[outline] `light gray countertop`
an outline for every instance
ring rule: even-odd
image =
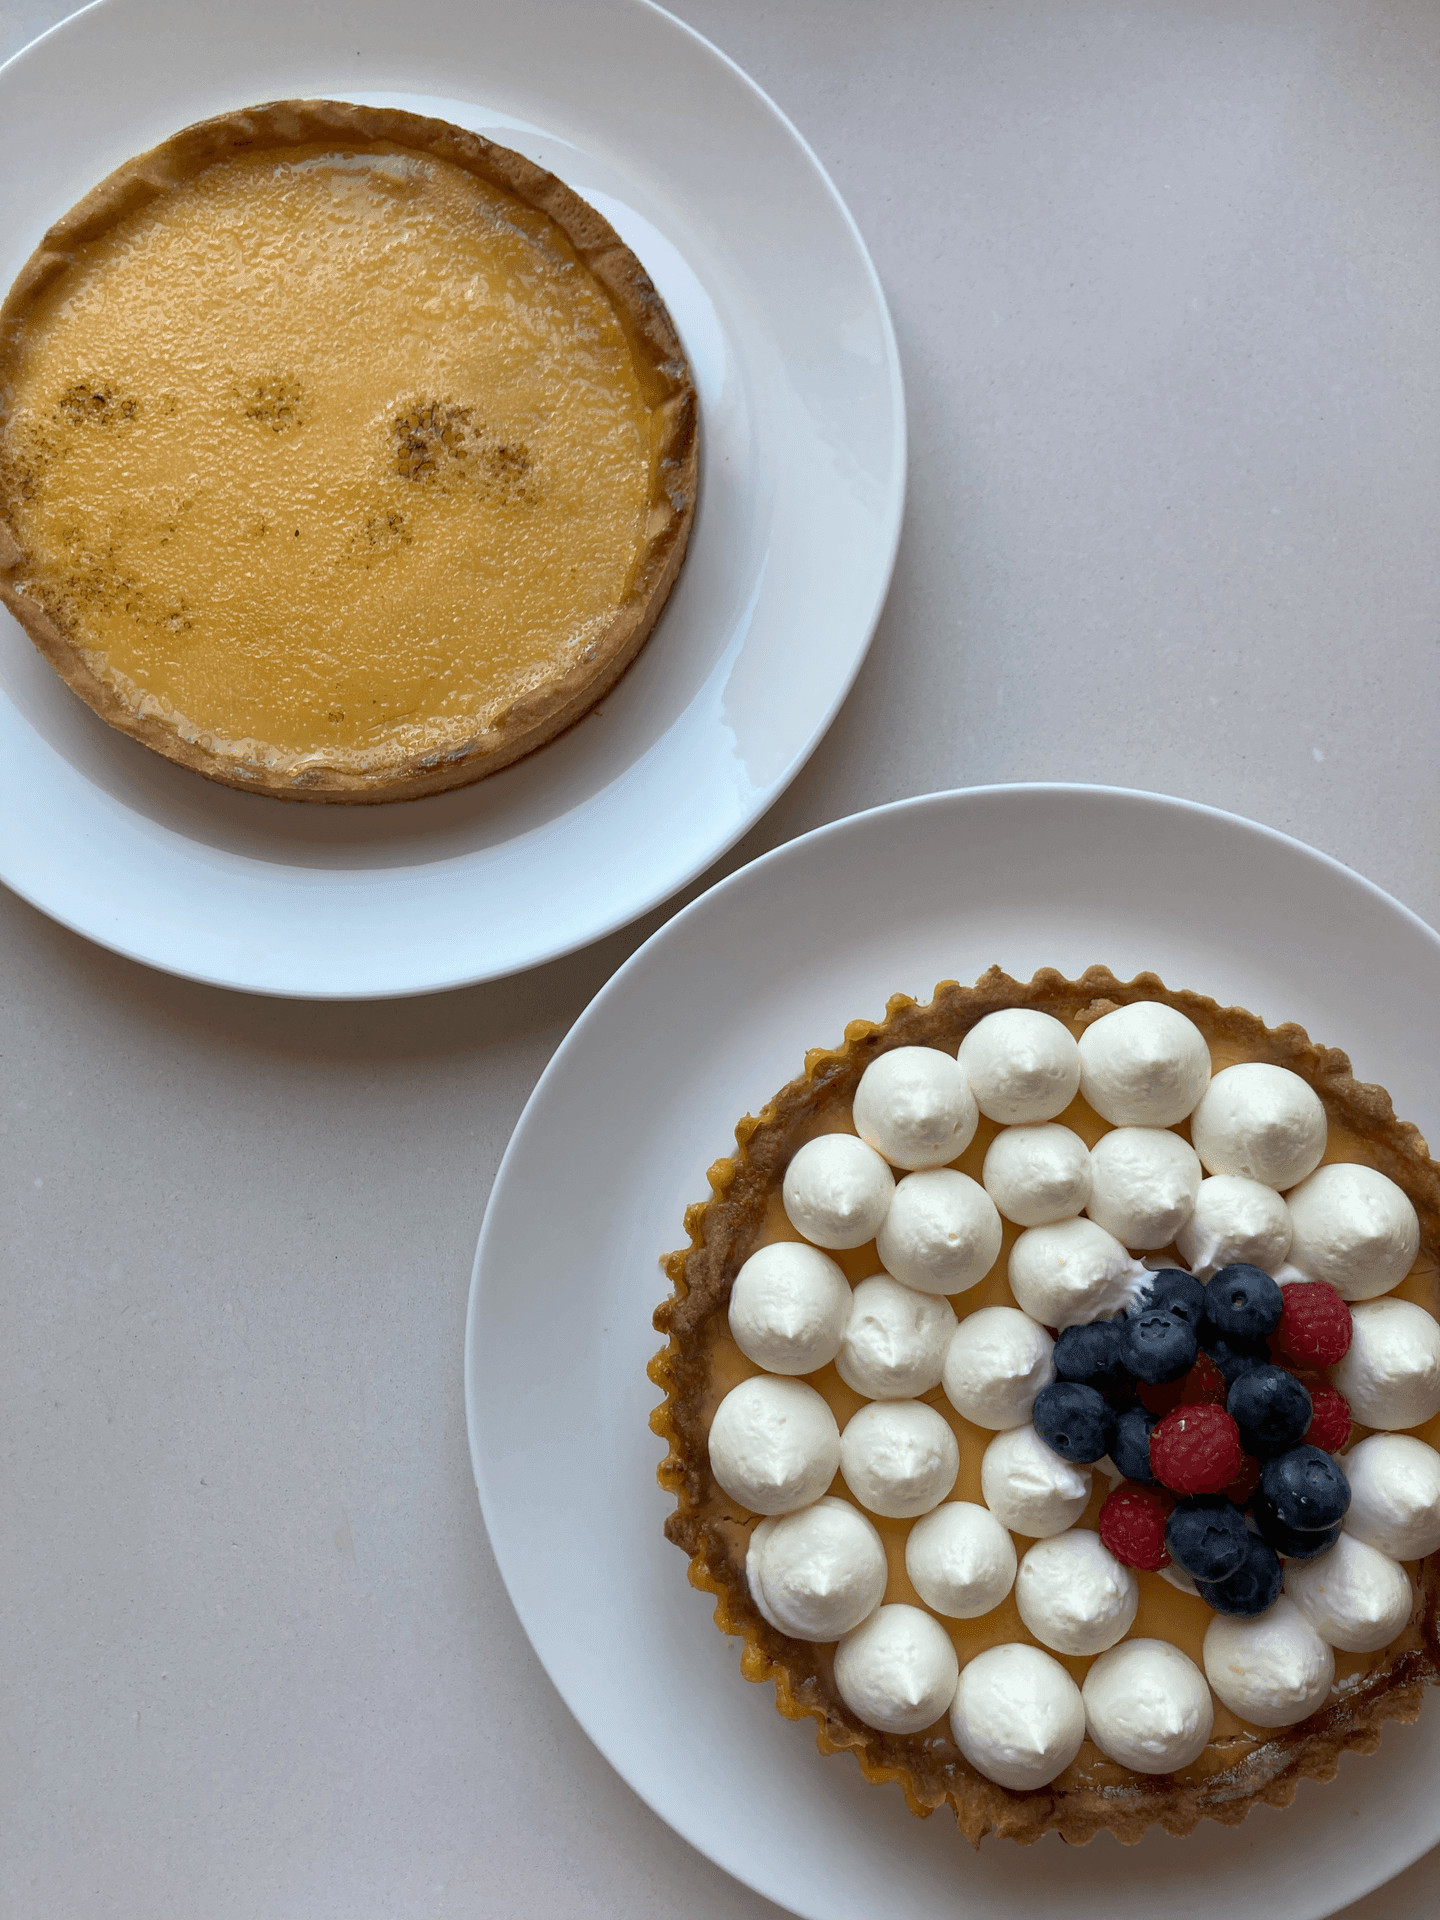
[[[17,1920],[567,1916],[777,1913],[663,1827],[587,1743],[539,1667],[502,1590],[474,1498],[461,1399],[461,1342],[471,1258],[488,1187],[520,1107],[569,1024],[664,912],[576,956],[506,983],[405,1003],[299,1006],[179,983],[89,946],[4,893],[5,1132],[3,1913]],[[892,306],[908,388],[910,496],[894,585],[866,666],[831,732],[779,805],[707,881],[808,828],[907,793],[1037,777],[1159,789],[1250,816],[1314,844],[1440,921],[1437,616],[1440,13],[1431,0],[1098,5],[1082,0],[682,0],[676,10],[756,77],[810,141],[858,219]],[[1420,1920],[1440,1865],[1434,1853],[1345,1917]],[[2,0],[0,56],[65,15],[64,0]],[[1267,903],[1236,901],[1238,927]]]

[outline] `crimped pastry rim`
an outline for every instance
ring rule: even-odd
[[[706,1524],[704,1508],[715,1487],[693,1403],[705,1386],[703,1330],[728,1301],[729,1284],[746,1254],[744,1207],[764,1197],[788,1160],[787,1133],[852,1088],[869,1059],[893,1046],[957,1040],[985,1014],[1005,1007],[1031,1006],[1084,1019],[1137,1000],[1158,1000],[1187,1014],[1210,1037],[1228,1028],[1253,1057],[1289,1067],[1316,1088],[1330,1116],[1362,1135],[1382,1169],[1406,1188],[1421,1218],[1421,1250],[1440,1254],[1440,1174],[1417,1127],[1397,1118],[1385,1089],[1356,1081],[1345,1053],[1315,1044],[1294,1022],[1270,1030],[1254,1015],[1189,991],[1169,989],[1151,972],[1124,983],[1104,966],[1092,966],[1076,981],[1044,968],[1023,984],[994,966],[972,987],[942,981],[924,1007],[903,993],[890,998],[883,1021],[851,1021],[840,1047],[808,1050],[803,1073],[735,1127],[737,1152],[710,1167],[711,1198],[685,1210],[690,1244],[664,1261],[675,1292],[654,1313],[655,1326],[670,1337],[647,1371],[666,1396],[649,1420],[669,1448],[656,1476],[677,1501],[664,1532],[690,1556],[689,1581],[715,1597],[714,1619],[722,1631],[742,1637],[741,1670],[748,1680],[774,1682],[778,1712],[788,1719],[814,1718],[823,1754],[852,1753],[869,1781],[898,1783],[913,1814],[924,1817],[947,1803],[973,1846],[989,1832],[1029,1845],[1051,1830],[1077,1845],[1106,1830],[1132,1845],[1154,1824],[1173,1835],[1191,1834],[1203,1819],[1236,1826],[1256,1804],[1289,1805],[1301,1779],[1331,1780],[1343,1751],[1373,1752],[1385,1721],[1416,1719],[1425,1686],[1440,1684],[1440,1552],[1421,1563],[1416,1616],[1387,1661],[1299,1726],[1278,1730],[1237,1765],[1190,1784],[1128,1772],[1128,1785],[1012,1792],[985,1779],[961,1757],[940,1767],[917,1765],[907,1740],[866,1727],[843,1705],[829,1675],[828,1651],[782,1636],[759,1616],[744,1580]]]
[[[58,675],[103,721],[177,764],[237,790],[297,801],[370,804],[419,798],[473,783],[540,748],[580,719],[612,688],[637,656],[665,605],[683,561],[695,510],[698,480],[698,400],[678,333],[645,268],[602,216],[560,180],[523,156],[445,121],[406,112],[320,99],[272,102],[194,123],[116,169],[48,229],[0,306],[0,439],[10,410],[10,367],[34,302],[71,263],[74,248],[218,161],[244,152],[331,143],[344,152],[410,150],[453,164],[552,218],[611,302],[658,420],[649,518],[632,589],[594,645],[594,657],[515,700],[498,727],[486,728],[456,746],[399,756],[389,766],[359,771],[313,764],[289,771],[213,750],[182,736],[167,718],[139,715],[85,660],[78,640],[13,583],[29,558],[0,501],[0,599]]]

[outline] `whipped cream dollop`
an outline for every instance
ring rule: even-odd
[[[813,1372],[836,1357],[851,1314],[852,1291],[841,1268],[816,1247],[793,1242],[779,1242],[761,1248],[743,1264],[732,1285],[728,1316],[731,1333],[743,1353],[757,1364],[777,1374],[800,1375]]]
[[[976,1655],[961,1672],[951,1711],[951,1732],[964,1755],[983,1776],[1006,1788],[1023,1791],[1046,1786],[1076,1758],[1085,1734],[1085,1711],[1080,1689],[1058,1661],[1031,1645],[1014,1642],[994,1646]]]
[[[1026,1229],[1016,1239],[1007,1262],[1011,1292],[1023,1311],[1045,1326],[1059,1329],[1117,1315],[1135,1304],[1153,1277],[1116,1237],[1094,1221],[1082,1218]]]
[[[902,1602],[884,1605],[838,1643],[834,1659],[835,1684],[848,1707],[866,1724],[891,1733],[912,1733],[929,1726],[946,1713],[954,1696],[958,1675],[958,1656],[948,1633],[932,1615]]]
[[[1345,1532],[1397,1560],[1416,1560],[1440,1550],[1440,1452],[1411,1435],[1378,1432],[1360,1441],[1340,1458],[1350,1486],[1352,1501],[1343,1521]]]
[[[1290,1726],[1306,1718],[1327,1700],[1334,1678],[1334,1655],[1330,1645],[1319,1636],[1293,1601],[1283,1594],[1265,1613],[1250,1618],[1218,1614],[1207,1628],[1201,1651],[1208,1683],[1222,1703],[1241,1718],[1261,1727]]]
[[[998,1011],[984,1017],[964,1036],[957,1061],[966,1075],[982,1113],[989,1119],[1008,1125],[1048,1121],[1064,1110],[1079,1091],[1081,1070],[1079,1050],[1072,1034],[1058,1019],[1037,1010],[1018,1008]]]
[[[1332,1647],[1349,1652],[1375,1652],[1392,1642],[1409,1620],[1414,1598],[1409,1577],[1396,1560],[1344,1532],[1328,1552],[1309,1560],[1290,1559],[1285,1566],[1284,1592],[1294,1601],[1318,1635]]]
[[[1080,1036],[1081,1091],[1088,1104],[1112,1125],[1167,1127],[1190,1115],[1210,1083],[1211,1065],[1208,1047],[1197,1026],[1177,1010],[1159,1003],[1142,1001],[1118,1008],[1089,1024]]]
[[[1094,1655],[1112,1647],[1128,1632],[1138,1610],[1139,1591],[1134,1572],[1110,1553],[1096,1531],[1073,1529],[1036,1541],[1020,1560],[1015,1583],[1015,1600],[1024,1625],[1046,1646],[1066,1655]]]
[[[1279,1191],[1300,1182],[1318,1166],[1327,1144],[1327,1119],[1321,1099],[1307,1082],[1289,1069],[1265,1063],[1243,1063],[1223,1069],[1214,1076],[1191,1117],[1191,1139],[1209,1173],[1247,1177]]]
[[[1029,1423],[1036,1395],[1054,1379],[1053,1340],[1045,1328],[1028,1315],[1012,1307],[995,1306],[977,1309],[959,1322],[944,1358],[942,1376],[945,1393],[955,1410],[978,1426],[999,1432]]]
[[[956,1158],[969,1145],[978,1124],[979,1110],[965,1073],[951,1056],[933,1047],[899,1047],[880,1056],[865,1069],[855,1091],[851,1112],[858,1135],[893,1165],[909,1170],[934,1168]]]
[[[1293,1230],[1289,1261],[1311,1278],[1332,1284],[1346,1301],[1365,1301],[1388,1292],[1406,1277],[1419,1249],[1419,1222],[1413,1203],[1397,1184],[1373,1168],[1350,1162],[1321,1166],[1286,1195]]]
[[[828,1496],[797,1512],[761,1520],[752,1534],[746,1562],[747,1581],[759,1612],[775,1629],[807,1642],[836,1641],[864,1621],[882,1601],[888,1577],[888,1563],[880,1535],[870,1520],[848,1501]]]
[[[1085,1678],[1082,1689],[1088,1735],[1108,1758],[1145,1774],[1169,1773],[1194,1762],[1206,1746],[1213,1728],[1214,1712],[1210,1690],[1202,1672],[1179,1648],[1167,1641],[1143,1638],[1123,1642],[1097,1657]]]
[[[945,1297],[919,1292],[882,1273],[860,1281],[851,1293],[849,1318],[834,1362],[841,1377],[852,1389],[873,1399],[913,1399],[928,1392],[940,1382],[945,1358],[957,1324],[955,1312]]]
[[[1201,1165],[1194,1148],[1177,1134],[1162,1128],[1123,1125],[1102,1136],[1091,1151],[1091,1193],[1087,1208],[1088,1216],[1129,1249],[1152,1250],[1169,1245],[1192,1212],[1201,1183]]]
[[[791,1159],[784,1177],[782,1195],[785,1214],[797,1231],[815,1245],[832,1250],[855,1248],[875,1238],[886,1218],[895,1188],[894,1177],[885,1159],[869,1145],[849,1133],[824,1134],[802,1145]]]
[[[840,1437],[840,1465],[847,1487],[867,1510],[891,1518],[912,1518],[930,1511],[949,1495],[959,1471],[959,1446],[954,1431],[942,1415],[921,1401],[875,1401],[855,1412]]]
[[[1090,1498],[1091,1474],[1088,1468],[1076,1466],[1052,1451],[1029,1424],[996,1435],[981,1458],[982,1499],[1003,1527],[1038,1541],[1060,1534],[1080,1517]]]
[[[723,1398],[712,1420],[708,1443],[711,1468],[721,1489],[744,1509],[766,1515],[787,1513],[810,1504],[826,1492],[841,1461],[840,1435],[833,1412],[820,1394],[803,1382],[766,1374],[741,1382]]]
[[[943,1168],[908,1173],[897,1183],[887,1215],[877,1235],[877,1250],[883,1266],[899,1281],[926,1293],[953,1295],[968,1289],[984,1278],[999,1256],[1002,1238],[1001,1218],[981,1184],[953,1169]]]
[[[1347,1354],[1330,1370],[1333,1383],[1346,1399],[1357,1422],[1378,1430],[1393,1430],[1422,1425],[1440,1411],[1440,1325],[1423,1308],[1405,1299],[1366,1299],[1352,1306],[1352,1340]]]
[[[1091,1188],[1090,1153],[1083,1140],[1069,1128],[1053,1123],[1008,1127],[998,1133],[987,1150],[982,1169],[982,1183],[1001,1214],[1021,1227],[1045,1225],[1080,1214],[1089,1199]]]
[[[1018,1557],[1011,1536],[990,1511],[969,1501],[945,1502],[913,1525],[905,1544],[905,1568],[918,1595],[938,1613],[953,1618],[976,1618],[1000,1604],[1014,1584]]]
[[[1252,1264],[1273,1275],[1285,1263],[1290,1249],[1292,1230],[1288,1207],[1280,1194],[1271,1187],[1242,1176],[1216,1175],[1201,1181],[1191,1214],[1175,1232],[1176,1249],[1197,1277],[1205,1280],[1225,1265],[1239,1263]]]

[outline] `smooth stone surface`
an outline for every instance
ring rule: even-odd
[[[0,893],[5,1074],[3,1425],[6,1671],[0,1910],[18,1920],[254,1920],[508,1920],[519,1915],[756,1920],[782,1912],[681,1841],[613,1772],[559,1700],[510,1608],[474,1502],[458,1377],[466,1292],[479,1215],[514,1119],[570,1022],[663,914],[528,977],[425,1001],[307,1008],[189,987],[100,952]],[[1437,78],[1431,0],[1230,10],[1084,11],[1020,0],[1000,9],[926,0],[879,9],[824,0],[670,0],[773,95],[829,168],[870,246],[895,317],[910,400],[910,503],[890,600],[859,683],[806,769],[711,879],[816,824],[911,792],[1032,777],[1159,787],[1296,833],[1439,922],[1432,509],[1437,485],[1432,313],[1440,292],[1433,117]],[[1006,1862],[1003,1892],[974,1894],[975,1920],[1055,1908],[1208,1918],[1207,1876],[1161,1835],[1133,1850],[1044,1844]],[[1291,1880],[1266,1866],[1271,1839],[1315,1803],[1353,1811],[1366,1770],[1423,1750],[1424,1728],[1390,1727],[1380,1753],[1241,1829],[1256,1907],[1288,1898]],[[941,1911],[953,1912],[954,1839],[809,1752],[796,1756],[893,1846],[920,1850]],[[1430,1920],[1440,1857],[1431,1853],[1334,1920]],[[0,59],[64,16],[64,0],[5,0]],[[318,80],[365,70],[337,15]],[[746,1688],[758,1737],[776,1715]]]

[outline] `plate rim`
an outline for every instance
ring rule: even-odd
[[[858,640],[825,709],[817,710],[782,769],[731,815],[721,836],[698,839],[640,896],[596,917],[587,927],[562,930],[521,959],[457,966],[438,978],[393,978],[380,986],[333,985],[312,976],[304,985],[254,979],[163,950],[167,941],[152,918],[147,941],[132,927],[121,929],[86,920],[69,902],[50,904],[39,884],[27,883],[0,851],[0,883],[56,924],[123,958],[178,978],[259,997],[344,1003],[428,996],[509,978],[584,950],[663,906],[724,857],[762,820],[803,770],[835,722],[867,658],[893,582],[908,492],[908,421],[903,371],[893,319],[875,262],[852,211],[809,141],[771,95],[735,60],[700,31],[654,0],[606,0],[607,5],[650,18],[661,31],[676,30],[700,56],[713,62],[778,129],[838,217],[879,331],[889,426],[890,481],[883,514],[875,521],[873,591],[853,625]],[[148,0],[92,0],[35,36],[0,64],[0,87],[14,67],[47,40],[73,30],[90,14],[145,13]],[[410,874],[428,861],[356,869],[368,878]],[[275,863],[284,873],[302,875],[309,869],[282,861]],[[692,691],[685,712],[703,695],[703,679]],[[206,845],[179,831],[186,850]],[[496,843],[502,847],[518,844],[514,836]]]
[[[569,1059],[593,1021],[604,1019],[608,1006],[678,930],[766,870],[806,856],[807,850],[876,819],[1004,796],[1096,796],[1213,821],[1227,829],[1239,829],[1368,893],[1378,908],[1399,914],[1440,958],[1440,932],[1377,884],[1331,855],[1276,828],[1208,804],[1146,790],[1097,782],[997,782],[978,787],[946,789],[883,803],[825,823],[773,849],[726,876],[667,920],[608,978],[567,1031],[538,1078],[517,1119],[499,1163],[484,1208],[472,1264],[465,1321],[462,1378],[471,1469],[485,1532],[505,1590],[533,1652],[582,1732],[649,1809],[714,1865],[767,1899],[785,1906],[786,1895],[716,1856],[702,1840],[678,1826],[591,1727],[548,1662],[517,1599],[487,1511],[486,1470],[481,1450],[479,1380],[481,1295],[487,1248],[503,1187],[528,1151],[527,1134],[552,1082],[567,1073]],[[1379,1862],[1377,1876],[1347,1894],[1347,1901],[1366,1897],[1410,1867],[1440,1841],[1440,1808],[1437,1804],[1436,1830]],[[1324,1920],[1335,1908],[1329,1907],[1309,1920]]]

